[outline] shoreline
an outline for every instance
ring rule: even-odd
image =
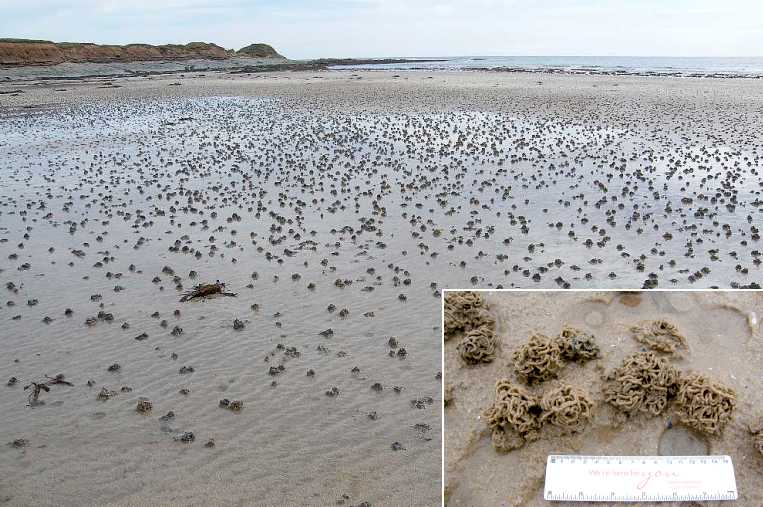
[[[103,62],[65,63],[54,65],[0,65],[0,84],[27,82],[36,80],[47,81],[60,81],[102,78],[120,78],[209,73],[230,74],[293,72],[309,71],[314,72],[361,72],[428,73],[465,73],[555,75],[666,78],[725,80],[752,80],[763,79],[763,73],[692,72],[680,71],[673,72],[552,67],[537,68],[510,66],[476,67],[476,66],[457,68],[419,66],[408,68],[387,67],[387,65],[443,62],[447,59],[380,58],[376,59],[335,58],[308,60],[292,60],[237,57],[229,59],[212,59],[154,60],[123,62]]]
[[[664,77],[669,78],[693,78],[716,79],[763,79],[763,74],[722,73],[718,72],[708,73],[700,73],[641,71],[622,71],[591,69],[541,68],[517,67],[467,67],[455,69],[437,68],[432,69],[423,67],[405,69],[385,68],[373,69],[365,68],[347,68],[335,67],[329,70],[339,71],[358,70],[372,71],[379,70],[401,72],[446,72],[450,71],[463,72],[508,73],[548,74],[606,76]]]
[[[66,62],[54,65],[35,64],[25,65],[0,65],[0,84],[4,83],[25,82],[37,80],[50,81],[80,80],[92,78],[118,78],[207,73],[213,72],[218,73],[233,74],[296,71],[325,71],[337,66],[398,64],[424,62],[440,62],[445,60],[433,59],[417,59],[395,58],[371,59],[336,58],[309,60],[287,60],[276,58],[261,58],[235,57],[227,59],[202,59],[190,58],[167,60],[148,60],[101,62]]]

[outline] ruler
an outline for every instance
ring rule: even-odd
[[[618,502],[736,500],[738,495],[732,461],[729,456],[601,456],[549,455],[547,462],[544,495],[546,501],[595,501]]]

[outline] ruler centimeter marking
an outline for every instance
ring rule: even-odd
[[[618,502],[736,500],[738,495],[732,461],[729,456],[603,456],[549,455],[547,462],[544,499],[551,501],[597,501]]]

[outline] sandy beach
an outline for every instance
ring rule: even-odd
[[[426,176],[399,173],[421,214],[406,210],[397,215],[416,228],[429,226],[422,239],[438,229],[437,241],[448,250],[448,261],[462,266],[454,287],[662,287],[759,287],[761,184],[759,174],[763,87],[758,79],[703,79],[479,73],[294,72],[241,75],[198,75],[83,81],[2,86],[25,93],[0,95],[7,111],[27,114],[59,106],[81,108],[84,102],[114,106],[134,100],[160,107],[179,98],[267,98],[270,105],[266,115],[289,132],[318,133],[320,118],[328,118],[332,128],[369,139],[374,137],[409,157],[386,162],[425,169]],[[421,255],[440,254],[436,245],[419,245]],[[315,140],[306,138],[304,147],[316,148]]]
[[[320,71],[240,74],[192,73],[166,76],[15,81],[0,71],[0,250],[2,374],[18,380],[0,389],[0,444],[0,489],[0,503],[15,505],[136,505],[149,503],[195,505],[440,505],[441,485],[440,290],[448,287],[520,288],[757,287],[760,283],[761,152],[763,148],[763,88],[761,81],[467,72]],[[448,415],[446,470],[453,505],[474,505],[471,500],[500,501],[519,493],[534,506],[543,453],[553,446],[542,443],[500,461],[480,436],[479,412],[488,398],[500,361],[478,373],[460,368],[446,381],[459,385],[455,408]],[[736,310],[716,310],[735,327],[734,354],[719,374],[742,394],[738,421],[725,438],[741,435],[741,425],[761,400],[752,387],[761,375],[742,363],[761,350]],[[577,315],[573,304],[617,307],[574,299],[560,314],[537,295],[537,309],[520,320],[503,319],[507,349],[535,325],[554,326]],[[703,368],[724,348],[679,314],[693,345],[692,367]],[[181,294],[197,283],[219,280],[236,296],[180,303]],[[54,384],[30,407],[24,386],[61,373],[74,385]],[[512,483],[498,477],[521,456],[531,460],[525,477]],[[760,477],[749,453],[738,474],[745,493]],[[728,304],[748,310],[757,299],[742,295]],[[612,437],[610,450],[627,449],[636,441]],[[239,412],[219,405],[222,399],[244,402]],[[721,442],[740,458],[744,443]],[[149,413],[135,411],[142,397],[153,403]],[[644,296],[639,312],[651,306],[652,296]],[[656,432],[657,420],[637,430]],[[446,370],[455,365],[446,346]]]
[[[762,356],[760,316],[763,309],[763,298],[756,292],[677,292],[659,291],[638,293],[600,292],[556,292],[482,292],[495,320],[499,350],[490,364],[465,365],[457,351],[458,335],[445,342],[445,386],[451,394],[445,413],[446,506],[500,505],[505,506],[537,506],[549,504],[543,500],[544,473],[548,454],[610,455],[615,456],[675,454],[694,455],[731,455],[740,498],[733,502],[692,502],[688,505],[760,505],[763,500],[759,486],[763,477],[763,456],[757,450],[749,430],[761,417]],[[581,389],[593,402],[591,419],[581,430],[571,433],[542,429],[539,438],[507,453],[495,451],[483,412],[493,404],[495,382],[502,377],[524,387],[514,374],[512,354],[535,333],[556,337],[565,324],[593,335],[601,351],[600,357],[585,364],[566,364],[554,379],[523,388],[536,395],[566,384]],[[734,390],[737,404],[721,435],[708,435],[682,426],[674,403],[655,418],[638,413],[624,419],[605,399],[606,378],[627,356],[647,349],[631,337],[632,325],[661,318],[677,327],[688,343],[680,357],[671,357],[669,362],[686,375],[700,374]],[[642,505],[687,505],[684,501]],[[584,505],[602,505],[598,503],[574,503]]]

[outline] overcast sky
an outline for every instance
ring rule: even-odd
[[[364,0],[0,0],[0,37],[36,38],[58,41],[81,41],[121,44],[139,42],[156,44],[207,40],[235,50],[254,42],[268,42],[288,58],[402,56],[519,55],[763,56],[763,0]]]

